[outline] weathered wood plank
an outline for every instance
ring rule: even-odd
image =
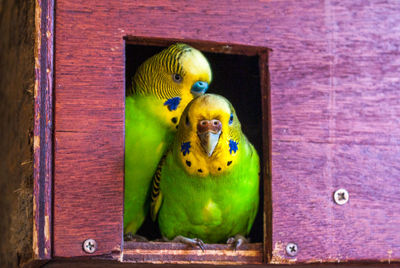
[[[148,243],[130,242],[125,242],[124,248],[123,261],[129,262],[148,263],[157,263],[190,264],[236,264],[261,264],[263,261],[262,243],[245,244],[235,251],[230,245],[214,244],[206,244],[205,246],[206,250],[194,249],[192,247],[179,243],[152,242]]]
[[[54,0],[37,0],[35,8],[35,77],[34,96],[35,100],[34,141],[33,147],[34,151],[34,159],[33,212],[34,221],[33,232],[33,250],[36,259],[50,259],[52,254],[52,202],[53,158],[53,73],[54,33]]]
[[[271,46],[274,50],[270,58],[272,102],[272,185],[273,215],[273,262],[303,262],[368,260],[391,261],[400,259],[398,243],[400,215],[392,212],[400,211],[398,179],[400,172],[398,163],[399,153],[399,87],[400,81],[397,75],[400,65],[396,58],[399,52],[397,45],[399,41],[398,14],[400,6],[394,2],[376,1],[315,1],[315,6],[305,13],[302,7],[282,8],[290,12],[284,27],[300,23],[297,32],[287,41],[292,50]],[[346,188],[350,194],[350,201],[342,206],[335,205],[331,196],[337,188]],[[285,254],[285,245],[289,242],[298,243],[299,251],[297,257],[290,257]],[[324,43],[313,42],[315,35],[325,39]],[[298,50],[299,41],[307,45],[307,50]]]
[[[60,259],[56,260],[52,260],[47,264],[42,267],[47,268],[66,268],[70,267],[79,268],[113,268],[117,267],[132,268],[173,268],[177,266],[176,264],[169,264],[127,263],[119,263],[114,261],[98,260],[93,260]],[[395,264],[379,263],[345,264],[329,264],[319,264],[310,264],[296,265],[296,268],[312,268],[316,267],[333,268],[343,267],[344,268],[358,268],[362,267],[373,268],[387,268],[396,267]],[[277,267],[277,265],[271,264],[256,265],[252,264],[244,264],[239,266],[242,268],[256,268],[254,267],[263,268],[272,268]],[[220,265],[216,266],[211,264],[204,264],[200,266],[210,268],[215,267],[220,268],[237,267],[232,265]],[[199,264],[183,264],[185,265],[178,265],[183,268],[195,268],[199,267]],[[287,268],[294,267],[292,265],[281,265],[278,267]],[[31,268],[30,266],[25,268]]]
[[[118,228],[122,227],[122,215],[116,219],[122,208],[122,200],[118,201],[123,195],[108,195],[109,192],[122,192],[122,171],[123,157],[123,108],[124,86],[124,36],[129,35],[128,30],[132,34],[131,16],[125,17],[124,27],[118,28],[118,19],[110,20],[110,25],[103,25],[94,31],[94,23],[98,23],[98,16],[117,16],[117,13],[110,12],[106,3],[98,2],[96,8],[69,3],[58,2],[58,20],[56,61],[56,113],[55,202],[55,234],[55,256],[76,256],[84,254],[80,245],[88,236],[102,241],[102,245],[95,254],[110,253],[111,250],[117,250],[121,242],[120,232]],[[241,53],[254,55],[260,51],[267,52],[266,48],[229,44],[229,47],[221,43],[215,43],[216,51],[204,42],[201,48],[210,48],[206,51],[217,52]],[[90,140],[114,135],[108,149]],[[84,213],[93,215],[84,221],[75,217]],[[79,210],[75,208],[87,199],[94,200],[92,205],[83,204]],[[98,201],[92,197],[97,192],[103,192],[103,199]],[[112,211],[102,211],[103,205],[99,202],[104,202]],[[100,223],[104,217],[110,224],[106,227]],[[92,40],[88,47],[82,48],[82,43]],[[101,31],[102,41],[96,38]],[[133,3],[122,3],[130,8]],[[106,184],[110,187],[100,188],[101,184]],[[77,220],[67,222],[71,216]],[[93,176],[97,183],[93,185]],[[121,224],[117,227],[111,223]],[[116,157],[110,159],[111,154]],[[72,165],[78,168],[71,169]],[[112,185],[107,184],[112,180]]]
[[[174,38],[165,38],[151,37],[129,36],[124,37],[127,44],[167,47],[175,43],[179,42],[183,42],[187,44],[195,47],[203,52],[208,52],[228,54],[242,55],[249,56],[257,56],[261,54],[267,54],[271,49],[264,47],[249,46],[241,44],[237,44],[226,42],[215,42],[211,43],[207,41],[192,39],[194,40],[186,39],[185,40]]]
[[[271,111],[271,98],[270,75],[268,65],[268,54],[261,54],[259,58],[260,80],[260,84],[262,95],[261,94],[262,116],[262,130],[263,162],[264,162],[262,167],[263,189],[264,198],[263,203],[264,208],[263,212],[263,239],[264,261],[269,262],[271,258],[272,246],[272,206],[271,183]]]
[[[5,0],[0,2],[0,31],[1,35],[0,42],[0,216],[0,267],[19,267],[30,260],[35,256],[32,245],[33,229],[33,186],[34,182],[33,173],[34,168],[33,139],[35,104],[34,106],[35,62],[34,58],[35,52],[34,46],[35,28],[35,0],[22,1]]]
[[[57,186],[54,191],[55,213],[54,238],[56,256],[72,256],[83,255],[82,244],[86,239],[95,239],[98,245],[97,254],[103,254],[121,250],[122,236],[122,216],[123,202],[120,196],[123,188],[122,181],[103,178],[117,178],[123,176],[123,154],[119,154],[122,138],[119,130],[113,131],[104,129],[100,132],[58,132],[55,141],[55,149],[58,153],[55,159],[58,174],[66,174],[65,180],[57,181]]]
[[[270,165],[271,169],[272,231],[268,238],[272,241],[272,263],[367,260],[391,260],[400,258],[398,244],[400,215],[392,212],[399,211],[397,199],[399,188],[396,182],[400,174],[398,164],[400,132],[399,77],[398,46],[400,5],[391,1],[364,1],[304,0],[295,2],[283,0],[237,2],[225,1],[150,1],[134,2],[126,0],[117,2],[101,1],[91,2],[59,0],[57,4],[55,137],[58,144],[55,151],[55,215],[54,231],[56,256],[76,256],[84,254],[78,242],[89,236],[98,236],[102,244],[97,254],[107,253],[121,245],[123,180],[122,167],[123,152],[124,36],[152,37],[193,40],[271,48],[273,52],[269,56],[271,129]],[[339,207],[332,202],[332,192],[343,185],[350,193],[350,203]],[[283,249],[288,242],[297,242],[300,250],[295,258],[286,255]],[[93,194],[99,191],[105,195],[96,204],[80,210],[76,206],[87,200],[96,199]],[[87,227],[83,220],[71,221],[70,215],[90,218],[91,226]],[[103,218],[109,219],[110,225],[103,225]],[[81,230],[67,236],[68,230]],[[377,198],[371,201],[371,194],[375,194]],[[378,232],[365,232],[369,228]],[[102,211],[99,207],[111,208]]]

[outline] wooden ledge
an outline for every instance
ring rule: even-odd
[[[259,264],[263,263],[263,248],[262,243],[253,243],[242,245],[239,250],[234,251],[230,245],[220,244],[206,244],[206,250],[195,249],[189,246],[180,243],[158,242],[125,242],[122,259],[124,262],[147,263],[162,264],[160,263],[181,264],[249,264]]]
[[[150,264],[128,263],[123,263],[116,261],[107,260],[79,259],[70,258],[66,259],[57,259],[51,260],[43,266],[43,262],[36,261],[28,266],[23,266],[23,268],[36,268],[40,267],[45,268],[68,268],[72,267],[77,268],[173,268],[178,266],[174,264]],[[292,267],[299,268],[312,268],[316,267],[331,268],[377,268],[391,268],[398,267],[398,263],[349,263],[320,263],[316,264],[305,264],[291,265],[287,264],[279,265],[274,264],[252,265],[252,264],[240,266],[246,268],[288,268]],[[194,268],[205,267],[209,268],[216,267],[213,265],[207,265],[187,264],[185,265],[180,265],[181,268]],[[236,267],[232,265],[220,265],[217,267]]]

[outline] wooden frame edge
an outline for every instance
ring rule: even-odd
[[[261,93],[262,98],[261,102],[262,106],[262,117],[263,127],[262,131],[263,135],[262,139],[263,145],[263,159],[264,163],[262,173],[263,171],[263,188],[264,197],[263,232],[264,236],[263,239],[264,263],[270,263],[272,256],[272,201],[271,178],[271,114],[270,77],[268,65],[269,64],[268,51],[263,53],[259,53],[259,64]],[[269,233],[271,237],[267,237]]]
[[[129,35],[124,37],[126,44],[138,45],[159,46],[167,46],[171,45],[175,43],[183,42],[205,52],[218,53],[229,54],[233,54],[247,56],[259,56],[268,53],[268,51],[273,51],[270,48],[239,44],[231,43],[225,43],[212,41],[208,41],[188,39],[181,39],[152,37],[132,36]]]
[[[33,193],[33,249],[34,259],[51,259],[52,253],[52,185],[53,163],[53,79],[54,63],[53,59],[54,49],[54,0],[36,0],[35,5],[35,48],[34,52],[35,62],[34,106],[34,141],[33,145],[34,155],[34,167],[33,174],[34,178]]]

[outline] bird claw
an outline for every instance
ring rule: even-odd
[[[183,243],[189,245],[193,247],[199,247],[202,251],[203,253],[205,250],[205,246],[204,242],[200,239],[196,238],[193,238],[193,239],[181,236],[177,236],[171,241],[176,242],[178,242]]]
[[[240,235],[236,235],[236,236],[228,238],[227,242],[225,243],[232,245],[233,245],[233,250],[235,251],[244,243],[248,243],[248,241],[244,236]]]
[[[124,235],[124,241],[141,242],[147,242],[149,241],[146,237],[142,236],[136,234],[134,235],[130,232]]]
[[[205,245],[203,241],[197,238],[193,239],[196,241],[197,246],[199,246],[203,253],[205,250]]]

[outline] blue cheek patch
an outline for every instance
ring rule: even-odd
[[[229,151],[231,155],[233,150],[234,153],[236,153],[238,149],[238,143],[231,139],[229,141],[229,149],[230,147]]]
[[[181,98],[179,97],[174,97],[169,99],[163,104],[166,106],[167,106],[169,111],[171,111],[176,110],[179,104],[180,104]]]
[[[191,147],[190,142],[186,142],[182,143],[181,147],[181,151],[183,154],[184,157],[185,155],[190,153],[190,149]]]

